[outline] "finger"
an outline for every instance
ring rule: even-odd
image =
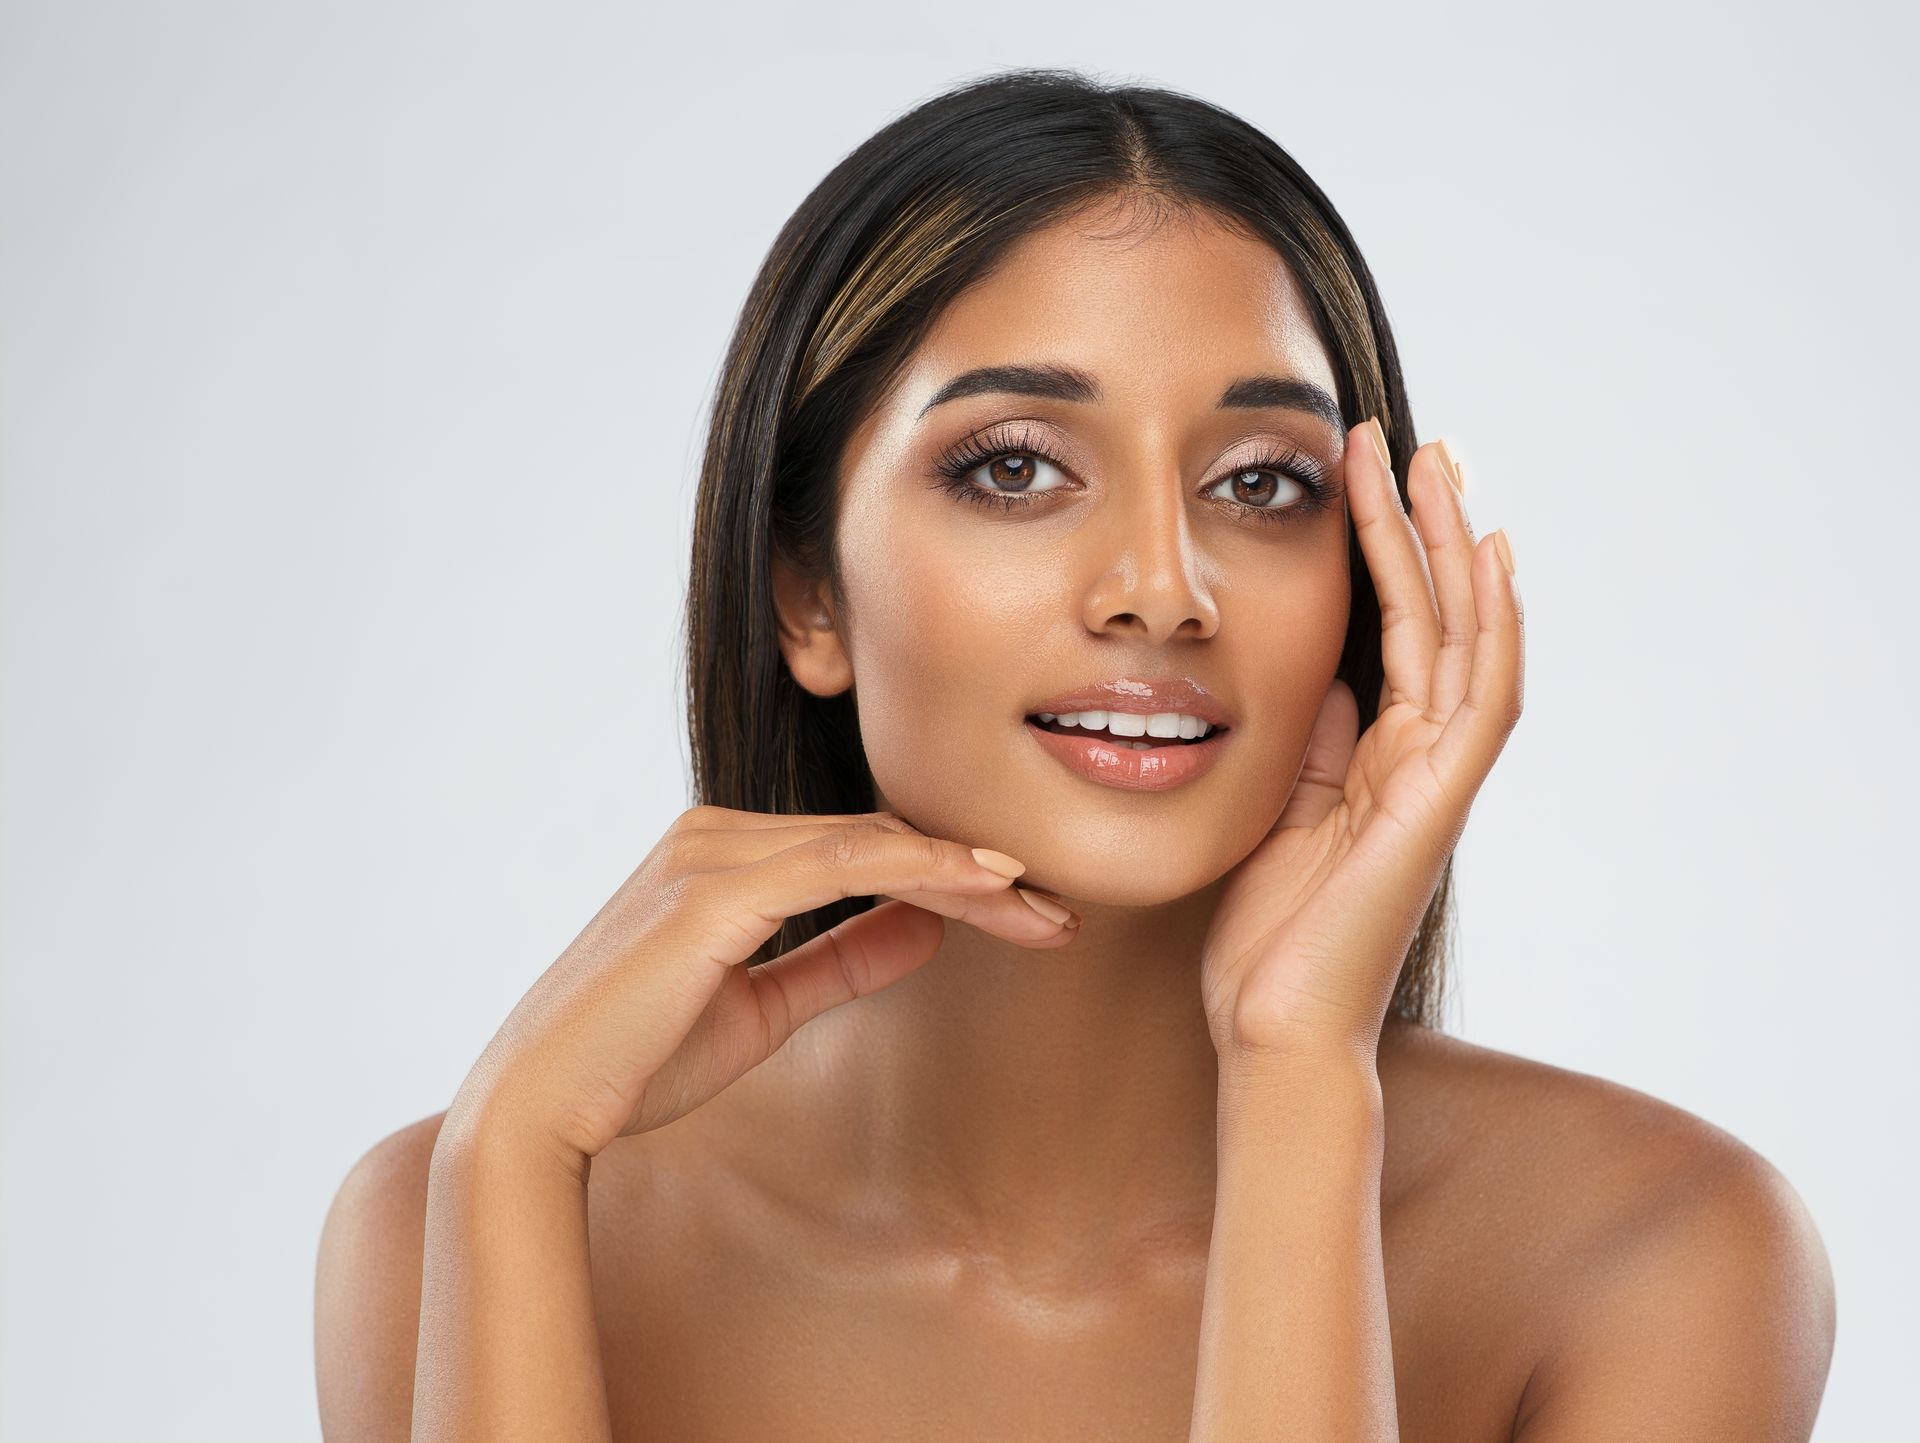
[[[790,847],[837,830],[864,828],[879,831],[898,831],[875,816],[853,816],[841,818],[807,814],[772,815],[741,812],[738,824],[728,820],[714,827],[686,829],[677,839],[675,859],[685,871],[714,870],[739,866],[771,856]]]
[[[825,817],[796,816],[786,825],[741,825],[688,834],[681,841],[677,859],[690,871],[711,871],[757,861],[839,828],[860,827],[914,838],[926,835],[890,814],[871,814],[829,824]],[[1001,892],[906,892],[899,900],[1027,946],[1058,946],[1073,939],[1073,927],[1050,918],[1026,900],[1037,888],[1011,887]],[[765,816],[744,811],[742,817]]]
[[[1007,891],[1012,880],[981,865],[966,845],[914,832],[901,833],[885,827],[856,824],[829,828],[741,866],[683,874],[684,902],[705,920],[709,958],[718,965],[733,967],[750,955],[790,917],[847,897],[907,894],[959,894],[970,896]]]
[[[915,837],[927,836],[892,812],[858,814],[770,814],[705,807],[687,815],[705,811],[716,815],[711,825],[683,822],[676,837],[675,858],[682,870],[709,870],[738,866],[776,854],[802,842],[839,830],[858,829]]]
[[[1487,775],[1521,713],[1524,687],[1523,610],[1517,587],[1498,554],[1497,541],[1504,538],[1498,530],[1477,544],[1471,559],[1476,634],[1466,692],[1429,750],[1430,763],[1444,782],[1475,791]]]
[[[676,825],[683,831],[725,830],[730,831],[768,830],[799,825],[867,823],[907,826],[895,813],[879,811],[853,814],[804,813],[770,813],[724,807],[712,804],[703,804],[686,810]]]
[[[981,895],[959,895],[926,890],[901,895],[879,894],[954,919],[1022,946],[1049,947],[1072,941],[1080,924],[1068,908],[1068,921],[1053,920],[1027,899],[1036,895],[1064,908],[1052,894],[1016,885],[1003,891]]]
[[[1349,765],[1357,742],[1359,727],[1359,706],[1350,686],[1336,678],[1327,692],[1313,727],[1297,781],[1276,825],[1280,827],[1316,827],[1342,799]]]
[[[1428,570],[1438,602],[1440,638],[1429,686],[1426,716],[1436,723],[1444,723],[1465,693],[1477,630],[1471,574],[1475,541],[1461,491],[1446,477],[1446,462],[1453,460],[1443,440],[1435,440],[1432,449],[1433,464],[1421,465],[1418,453],[1408,479],[1414,520],[1426,549]]]
[[[943,924],[918,907],[887,902],[851,917],[785,953],[744,973],[763,1017],[767,1057],[779,1049],[798,1028],[829,1009],[880,990],[920,967],[937,951],[944,932]]]
[[[1348,504],[1359,543],[1380,604],[1384,687],[1392,699],[1424,708],[1439,638],[1439,620],[1419,538],[1401,502],[1393,471],[1381,454],[1385,436],[1375,419],[1349,430],[1346,457],[1348,472]],[[1423,465],[1434,465],[1430,455]]]
[[[710,871],[746,865],[835,830],[860,829],[910,837],[926,836],[892,813],[861,814],[837,821],[809,814],[776,815],[741,812],[742,823],[687,832],[680,840],[676,859],[688,871]],[[905,894],[899,900],[965,923],[1023,946],[1055,946],[1071,940],[1075,926],[1051,919],[1026,899],[1035,889],[1016,887],[983,894],[948,893],[925,890]]]

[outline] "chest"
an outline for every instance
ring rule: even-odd
[[[615,1437],[622,1440],[918,1440],[1088,1440],[1175,1443],[1186,1438],[1196,1371],[1206,1259],[1196,1255],[1117,1259],[1101,1277],[1009,1280],[989,1267],[838,1251],[835,1240],[783,1229],[765,1217],[748,1229],[727,1209],[656,1197],[638,1214],[624,1204],[595,1208],[595,1292]],[[1437,1198],[1387,1214],[1383,1243],[1401,1433],[1411,1443],[1505,1443],[1539,1340],[1528,1322],[1539,1280],[1530,1275],[1528,1249]]]

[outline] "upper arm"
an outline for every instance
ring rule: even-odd
[[[1647,1218],[1599,1253],[1583,1271],[1584,1290],[1572,1300],[1570,1321],[1540,1360],[1524,1394],[1514,1430],[1515,1443],[1626,1443],[1683,1437],[1698,1443],[1807,1443],[1826,1382],[1835,1333],[1834,1287],[1825,1247],[1801,1198],[1774,1167],[1757,1153],[1738,1144],[1714,1150],[1673,1188]]]
[[[368,1443],[409,1438],[420,1309],[428,1172],[443,1113],[408,1126],[377,1143],[350,1168],[329,1209],[321,1234],[316,1271],[315,1314],[316,1377],[322,1436],[338,1443]]]

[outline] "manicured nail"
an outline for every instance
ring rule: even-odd
[[[980,865],[1004,877],[1015,878],[1023,874],[1026,869],[1024,864],[1006,854],[990,849],[976,847],[971,849],[973,856]]]
[[[1444,472],[1457,493],[1464,494],[1465,484],[1459,464],[1452,455],[1444,438],[1437,438],[1435,442],[1436,454],[1440,461]]]
[[[1068,908],[1050,897],[1032,890],[1016,888],[1019,893],[1034,910],[1049,920],[1061,925],[1078,926],[1080,921]]]
[[[1493,534],[1494,543],[1502,563],[1511,577],[1515,571],[1515,564],[1509,540],[1502,527]]]
[[[1380,462],[1388,471],[1392,471],[1391,453],[1384,430],[1377,417],[1370,417],[1368,423]]]

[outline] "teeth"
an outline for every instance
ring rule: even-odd
[[[1131,738],[1145,736],[1190,740],[1205,737],[1215,728],[1191,714],[1163,713],[1147,715],[1101,710],[1091,710],[1078,713],[1036,713],[1042,722],[1058,722],[1059,726],[1092,731],[1104,731],[1115,738]],[[1134,749],[1140,749],[1148,743],[1134,743]]]

